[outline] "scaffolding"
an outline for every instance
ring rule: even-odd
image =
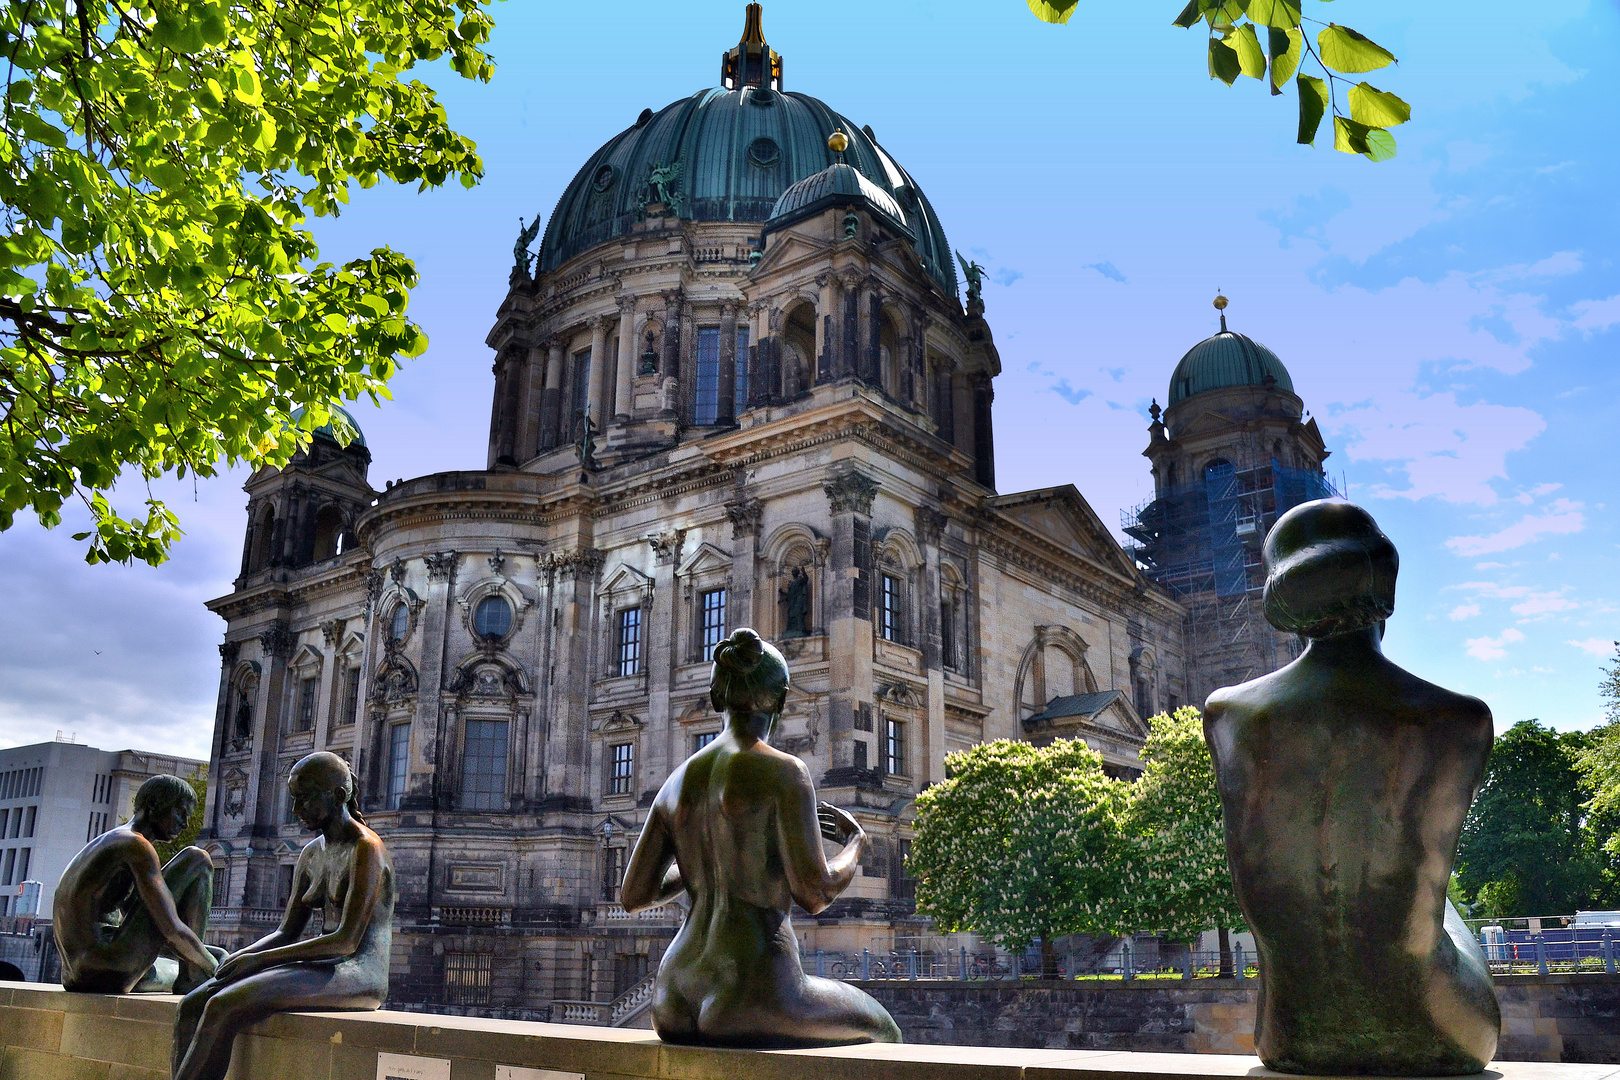
[[[1145,574],[1168,589],[1188,610],[1186,639],[1189,690],[1196,705],[1213,688],[1253,678],[1280,665],[1276,637],[1265,623],[1258,599],[1265,581],[1260,548],[1276,517],[1303,502],[1339,495],[1327,477],[1315,470],[1289,467],[1269,455],[1259,463],[1237,464],[1221,461],[1207,468],[1201,481],[1162,490],[1156,497],[1122,512],[1122,529],[1135,543],[1126,548]]]

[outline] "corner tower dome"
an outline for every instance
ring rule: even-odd
[[[1290,393],[1294,392],[1290,375],[1280,359],[1269,349],[1245,335],[1228,330],[1223,310],[1220,317],[1222,330],[1193,346],[1183,357],[1174,370],[1169,384],[1168,405],[1173,406],[1191,396],[1208,390],[1237,386],[1263,386],[1268,376],[1274,379],[1277,386]],[[1225,297],[1217,297],[1217,308],[1225,308]]]
[[[788,188],[843,161],[878,191],[892,199],[910,240],[933,279],[951,296],[957,295],[957,277],[946,236],[929,201],[902,167],[879,146],[870,127],[862,129],[815,97],[781,91],[783,59],[764,42],[759,5],[750,3],[743,39],[722,58],[722,86],[699,91],[658,111],[645,110],[635,124],[607,142],[587,160],[562,195],[545,229],[538,268],[549,273],[590,248],[627,234],[659,194],[651,176],[658,170],[671,213],[686,220],[765,223]],[[836,156],[826,143],[836,129],[848,135],[848,150]]]

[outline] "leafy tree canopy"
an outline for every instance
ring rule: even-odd
[[[932,917],[942,933],[970,930],[1009,950],[1025,950],[1037,937],[1049,951],[1054,938],[1073,933],[1117,933],[1121,928],[1118,901],[1119,831],[1125,785],[1104,775],[1101,756],[1078,740],[1058,740],[1041,749],[1024,742],[999,740],[946,756],[948,779],[919,795],[915,837],[908,859],[908,871],[915,877],[918,912]]]
[[[1565,914],[1600,905],[1606,891],[1604,862],[1599,852],[1602,838],[1595,835],[1583,805],[1591,797],[1577,762],[1592,740],[1588,733],[1555,731],[1536,720],[1525,720],[1515,725],[1496,739],[1483,783],[1465,824],[1457,858],[1457,877],[1464,891],[1476,896],[1476,913],[1498,917]]]
[[[1127,907],[1135,927],[1157,930],[1174,939],[1195,943],[1200,933],[1212,929],[1243,929],[1245,924],[1234,893],[1226,855],[1221,804],[1199,710],[1184,706],[1171,715],[1161,714],[1150,719],[1150,734],[1143,752],[1144,775],[1130,788],[1124,822],[1128,853],[1121,868]]]
[[[1186,29],[1202,23],[1208,28],[1208,74],[1230,86],[1242,75],[1265,82],[1273,95],[1280,95],[1292,79],[1298,101],[1298,143],[1314,144],[1322,120],[1331,110],[1335,149],[1381,162],[1396,156],[1396,141],[1389,129],[1410,120],[1411,107],[1397,95],[1347,77],[1378,70],[1397,62],[1393,54],[1349,27],[1307,18],[1302,13],[1303,0],[1190,0],[1172,23]],[[1044,22],[1065,24],[1079,7],[1079,0],[1026,0],[1031,11]],[[1307,60],[1322,76],[1305,74],[1300,67]],[[1341,108],[1341,92],[1348,114]]]
[[[1603,671],[1600,692],[1606,703],[1607,723],[1591,731],[1588,745],[1578,754],[1578,764],[1593,796],[1587,805],[1593,824],[1604,836],[1605,851],[1611,856],[1620,857],[1620,642],[1615,642],[1616,653],[1613,664]]]
[[[64,500],[80,497],[92,511],[87,560],[161,562],[180,531],[172,511],[149,497],[145,517],[121,518],[106,497],[121,472],[213,475],[222,462],[283,465],[319,425],[341,421],[332,404],[383,395],[398,358],[421,354],[427,339],[404,315],[417,274],[409,258],[384,247],[340,267],[323,261],[305,218],[339,212],[354,184],[366,189],[383,179],[437,186],[456,176],[469,188],[483,172],[474,145],[451,129],[433,90],[404,73],[443,56],[461,76],[487,81],[493,64],[483,49],[493,23],[478,0],[0,0],[0,45],[8,63],[0,146],[0,198],[8,226],[0,247],[0,531],[24,508],[54,527]]]

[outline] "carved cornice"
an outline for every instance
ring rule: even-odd
[[[823,483],[823,489],[829,500],[830,513],[853,512],[866,516],[871,516],[873,499],[879,487],[878,482],[855,469],[850,469]]]
[[[727,515],[732,524],[734,540],[751,537],[757,540],[761,533],[763,517],[762,503],[756,498],[748,498],[725,504]]]

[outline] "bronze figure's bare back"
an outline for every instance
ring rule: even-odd
[[[1267,541],[1267,612],[1274,624],[1311,637],[1304,655],[1280,671],[1210,695],[1203,720],[1223,803],[1229,860],[1239,901],[1255,934],[1262,977],[1255,1048],[1266,1065],[1282,1071],[1317,1074],[1451,1075],[1481,1071],[1494,1052],[1501,1019],[1480,948],[1445,895],[1458,840],[1493,740],[1492,718],[1484,702],[1426,683],[1381,654],[1382,618],[1393,606],[1395,551],[1361,509],[1342,502],[1308,503],[1283,516]]]
[[[666,1041],[736,1047],[790,1047],[901,1040],[898,1029],[882,1006],[855,986],[805,975],[788,910],[794,902],[813,914],[824,909],[851,881],[866,839],[858,823],[842,810],[817,802],[808,771],[799,759],[767,744],[787,691],[787,669],[779,654],[750,630],[739,630],[717,649],[713,700],[730,715],[727,730],[675,770],[660,790],[626,870],[620,901],[632,911],[674,898],[684,890],[691,896],[691,909],[658,968],[653,1008],[654,1028]],[[823,855],[822,838],[845,845],[830,862]]]

